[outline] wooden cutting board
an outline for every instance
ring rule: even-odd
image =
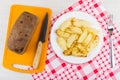
[[[6,41],[4,49],[4,53],[3,64],[4,67],[14,71],[26,73],[33,73],[40,72],[44,71],[45,66],[46,56],[47,51],[48,41],[50,26],[50,21],[52,16],[52,12],[49,8],[35,7],[31,6],[17,5],[12,5],[10,11],[10,15],[9,19],[7,32],[6,37]],[[36,29],[35,30],[34,34],[33,34],[31,39],[24,53],[24,54],[21,55],[11,51],[8,49],[7,44],[8,37],[13,26],[16,20],[20,15],[23,12],[25,11],[29,12],[35,15],[39,18],[39,22]],[[42,53],[41,51],[42,55],[41,53],[41,58],[38,68],[33,70],[25,70],[13,67],[13,64],[17,64],[29,66],[32,66],[36,50],[39,36],[42,23],[43,20],[45,16],[46,12],[47,12],[49,16],[48,27],[46,39],[46,41],[47,42],[43,43]]]

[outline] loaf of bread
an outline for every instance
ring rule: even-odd
[[[28,45],[32,35],[33,35],[33,33],[36,27],[39,20],[37,16],[36,16],[31,13],[27,12],[23,12],[18,18],[13,26],[13,27],[8,38],[8,48],[13,51],[17,53],[22,54],[25,50],[27,46]]]

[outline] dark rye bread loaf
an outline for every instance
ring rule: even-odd
[[[18,18],[13,26],[12,30],[11,30],[8,40],[8,48],[13,51],[20,54],[24,52],[26,47],[27,47],[27,46],[34,31],[37,25],[38,21],[38,17],[28,12],[23,12]]]

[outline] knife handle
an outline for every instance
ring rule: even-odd
[[[33,63],[33,69],[36,69],[38,67],[40,60],[42,48],[42,43],[43,42],[39,41],[36,52]]]

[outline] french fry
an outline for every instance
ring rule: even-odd
[[[62,37],[58,37],[57,40],[57,42],[62,49],[63,50],[67,50],[65,38],[64,40]]]
[[[92,35],[93,34],[89,33],[85,40],[83,42],[84,45],[88,45],[92,39]]]
[[[86,50],[86,46],[84,46],[81,44],[77,44],[77,46],[82,53],[85,54],[89,52]]]
[[[90,45],[95,39],[96,36],[98,36],[93,33],[91,33],[92,35],[92,40],[87,44]]]
[[[89,27],[85,27],[86,29],[87,30],[92,33],[96,35],[98,35],[98,31],[99,32],[97,29]]]
[[[72,34],[67,40],[67,48],[71,48],[70,47],[72,44],[76,39],[77,35],[76,34]]]
[[[88,33],[87,30],[84,30],[80,37],[79,36],[78,42],[81,43],[84,41],[87,36]]]
[[[65,32],[66,30],[66,32],[74,34],[74,33],[77,34],[81,34],[82,32],[81,28],[77,27],[72,27],[74,26],[66,28]]]
[[[72,25],[71,20],[73,19],[69,19],[65,21],[60,25],[60,30],[65,31],[66,28],[71,26]]]
[[[75,47],[74,47],[72,51],[72,55],[74,56],[81,57],[86,57],[87,55],[87,54],[80,51],[79,48]]]
[[[87,20],[75,19],[74,17],[73,21],[73,25],[77,27],[83,27],[81,26],[89,27],[90,26],[90,22],[86,21]]]
[[[79,51],[80,50],[76,47],[73,47],[72,54],[73,55],[75,56]]]
[[[69,48],[63,52],[65,56],[66,54],[67,56],[72,54],[73,47],[76,45],[76,42],[72,42],[74,43],[69,47],[71,48]]]
[[[87,46],[87,50],[90,51],[92,50],[97,46],[98,42],[98,36],[96,36],[94,40],[90,43],[91,44]]]
[[[56,31],[57,35],[64,38],[68,38],[70,35],[70,34],[59,29],[57,30]]]
[[[67,56],[72,54],[71,51],[72,53],[72,48],[70,48],[68,49],[63,52],[65,56],[66,55]]]

